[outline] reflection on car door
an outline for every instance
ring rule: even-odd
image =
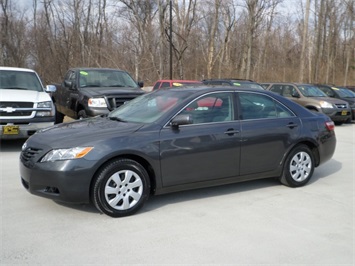
[[[161,134],[160,152],[161,166],[164,187],[177,185],[181,185],[187,183],[204,181],[222,178],[234,177],[238,175],[239,169],[240,147],[240,122],[234,120],[234,94],[229,92],[227,93],[219,93],[218,97],[215,95],[209,96],[192,103],[185,109],[195,113],[195,124],[182,126],[175,130],[169,126],[162,129]],[[230,106],[229,113],[224,119],[216,111],[222,111],[223,103],[229,102]],[[215,115],[214,119],[211,115]]]
[[[241,118],[241,150],[240,175],[256,174],[260,172],[272,171],[280,167],[280,163],[285,153],[299,136],[301,126],[299,118],[284,106],[270,97],[255,93],[239,93],[240,104],[242,113]]]

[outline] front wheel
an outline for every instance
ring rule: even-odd
[[[81,110],[77,113],[79,114],[77,115],[79,119],[83,119],[88,117],[88,116],[85,111],[86,110]]]
[[[314,170],[314,160],[313,155],[310,149],[305,145],[299,145],[291,151],[286,160],[284,164],[283,174],[280,179],[280,182],[285,185],[292,187],[299,187],[304,185],[308,183],[313,174]]]
[[[64,119],[64,114],[61,113],[56,110],[55,117],[55,124],[63,123]]]
[[[93,202],[96,208],[101,212],[113,217],[121,217],[130,215],[135,213],[142,207],[149,196],[150,190],[150,182],[148,174],[144,167],[135,161],[128,159],[118,159],[111,162],[100,170],[97,175],[92,187],[91,196]]]

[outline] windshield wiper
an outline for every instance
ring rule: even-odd
[[[12,90],[10,89],[24,90],[30,90],[28,88],[18,87],[9,87],[5,88],[0,88],[3,89],[9,89]]]
[[[95,87],[101,87],[101,85],[99,84],[94,84],[92,85],[82,85],[81,88]]]
[[[126,122],[126,120],[124,120],[118,117],[108,117],[110,120],[122,122]]]
[[[126,86],[119,84],[115,85],[104,86],[107,87],[126,87]]]

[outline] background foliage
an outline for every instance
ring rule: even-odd
[[[292,6],[288,0],[104,0],[0,0],[0,64],[4,66],[28,67],[34,69],[39,73],[46,84],[60,81],[69,67],[85,66],[121,68],[128,71],[138,80],[142,80],[149,86],[158,79],[170,77],[170,45],[172,45],[173,79],[196,79],[232,77],[251,79],[261,82],[278,81],[327,83],[341,85],[355,85],[355,7],[354,0],[298,0]],[[169,33],[170,5],[172,1],[172,37]]]

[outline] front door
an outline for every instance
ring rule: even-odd
[[[161,130],[160,154],[163,185],[165,187],[188,183],[206,181],[237,176],[239,171],[240,145],[240,125],[239,121],[234,120],[234,93],[230,92],[221,92],[206,95],[194,101],[181,112],[188,113],[193,117],[193,124],[189,125],[181,126],[177,129],[167,126]]]

